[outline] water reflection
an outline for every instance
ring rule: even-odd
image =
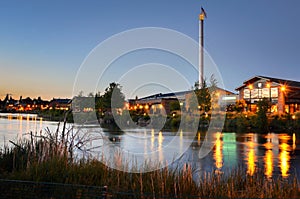
[[[159,162],[163,162],[164,157],[163,154],[163,142],[164,138],[161,131],[160,130],[158,137],[158,144],[159,158]]]
[[[205,138],[205,134],[198,132],[195,136],[193,146],[189,148],[183,158],[185,163],[189,161],[196,165],[196,169],[210,172],[214,167],[218,171],[227,171],[223,168],[233,168],[243,165],[249,175],[253,175],[258,169],[263,171],[266,177],[271,178],[279,175],[285,178],[294,174],[294,170],[300,171],[300,163],[299,140],[297,143],[297,133],[289,134],[276,134],[272,133],[266,134],[260,134],[246,133],[242,134],[230,133],[221,133],[219,132],[214,134],[215,141],[215,145],[211,153],[203,159],[199,159],[198,155],[202,142]],[[191,137],[187,136],[187,132],[181,131],[177,134],[170,132],[166,132],[151,130],[146,131],[137,129],[129,134],[122,134],[120,141],[111,143],[110,145],[119,146],[130,152],[138,153],[145,157],[140,159],[147,160],[151,158],[155,160],[162,161],[170,156],[174,157],[174,151],[182,153]],[[52,127],[55,131],[58,124],[44,121],[34,116],[25,114],[16,116],[8,115],[4,119],[0,117],[0,143],[2,143],[5,136],[7,141],[25,137],[25,134],[31,131],[38,132],[46,127]],[[175,147],[166,152],[166,147],[172,140]],[[99,134],[98,128],[94,134]],[[114,158],[120,159],[119,156]]]
[[[266,150],[264,158],[265,168],[265,172],[264,172],[267,177],[270,178],[272,177],[273,173],[273,160],[274,162],[273,157],[274,155],[272,150],[273,146],[272,140],[272,136],[266,136],[267,140],[267,141],[264,145],[264,146]]]
[[[296,148],[296,135],[297,134],[293,133],[293,150],[297,149]]]
[[[287,177],[289,176],[290,160],[290,147],[287,142],[290,138],[290,136],[286,135],[279,135],[280,144],[279,147],[280,151],[279,158],[279,165],[281,172],[282,177]]]
[[[222,143],[221,136],[222,134],[218,132],[218,133],[215,134],[215,138],[216,138],[214,154],[213,156],[215,160],[215,165],[218,170],[220,170],[223,166],[223,158],[222,147]]]
[[[53,132],[55,131],[57,127],[57,123],[55,122],[51,122],[43,121],[41,117],[38,122],[37,119],[37,115],[33,114],[10,113],[9,113],[0,113],[0,143],[4,145],[10,145],[9,141],[17,142],[24,139],[28,138],[28,133],[33,132],[33,133],[40,132],[46,128],[47,127]]]
[[[18,139],[21,140],[22,139],[23,129],[23,123],[22,119],[23,121],[23,117],[21,114],[19,117],[19,128]]]
[[[255,141],[256,134],[249,134],[249,136],[246,143],[246,147],[247,147],[246,151],[247,169],[247,173],[252,176],[254,174],[256,165],[256,161],[255,144],[256,146]]]
[[[265,161],[265,175],[269,178],[271,178],[273,174],[273,153],[271,149],[268,149],[265,154],[264,163]]]

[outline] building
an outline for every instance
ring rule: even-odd
[[[158,113],[163,113],[160,111],[164,109],[164,110],[166,114],[170,114],[171,110],[171,104],[175,102],[179,102],[180,106],[181,106],[185,109],[183,110],[189,111],[190,109],[189,105],[190,104],[185,101],[190,99],[193,91],[180,91],[182,92],[168,93],[164,94],[160,93],[137,99],[130,99],[128,100],[129,104],[129,109],[142,109],[146,112],[151,114]],[[217,100],[217,102],[220,107],[221,108],[226,109],[226,107],[230,104],[235,104],[237,99],[237,95],[229,91],[219,88],[217,88],[215,92]]]
[[[271,105],[270,112],[282,114],[283,113],[293,113],[300,110],[300,82],[289,80],[270,77],[262,76],[255,76],[250,79],[243,82],[243,85],[235,89],[239,92],[239,99],[244,100],[247,104],[247,111],[257,112],[257,102],[265,98],[270,101]]]
[[[69,110],[71,108],[71,104],[72,100],[70,99],[63,99],[57,98],[59,99],[54,98],[50,101],[49,105],[49,109],[52,110],[52,109],[59,110]]]
[[[166,114],[169,114],[171,110],[170,109],[170,104],[173,102],[179,102],[181,106],[182,105],[183,105],[186,92],[178,92],[174,93],[169,93],[163,94],[161,93],[152,95],[138,99],[130,99],[128,100],[129,104],[129,109],[131,110],[136,109],[142,109],[146,112],[151,114],[162,113],[163,107]]]

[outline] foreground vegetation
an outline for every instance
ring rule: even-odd
[[[63,123],[62,131],[52,132],[46,131],[46,135],[35,135],[31,133],[30,140],[19,143],[13,143],[12,147],[4,147],[0,153],[0,178],[4,179],[23,180],[28,181],[58,183],[94,186],[108,186],[108,196],[115,198],[185,198],[189,197],[204,198],[218,198],[222,197],[237,198],[300,198],[300,192],[299,185],[296,178],[287,179],[279,177],[271,179],[264,176],[263,172],[258,171],[252,176],[245,174],[244,169],[240,168],[222,174],[215,172],[207,173],[199,178],[201,179],[195,179],[195,170],[188,164],[184,164],[183,168],[178,167],[174,169],[165,168],[146,173],[129,173],[115,170],[104,165],[101,161],[90,159],[76,159],[73,152],[78,143],[85,140],[73,137],[71,129],[67,129]],[[85,198],[79,194],[83,189],[78,188],[69,193],[68,198]],[[50,191],[42,198],[59,198],[59,192],[54,191]],[[17,191],[14,189],[10,189],[11,185],[5,188],[5,184],[1,186],[7,195],[9,191]],[[26,188],[30,192],[36,192],[43,188],[39,186],[32,188]],[[21,198],[24,196],[17,196]]]

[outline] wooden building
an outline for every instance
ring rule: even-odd
[[[257,112],[257,102],[265,98],[270,101],[271,105],[270,112],[282,114],[283,113],[293,113],[300,110],[300,82],[289,80],[270,77],[262,76],[255,76],[250,79],[243,82],[243,85],[235,89],[239,92],[239,98],[240,100],[244,99],[247,104],[247,111]]]

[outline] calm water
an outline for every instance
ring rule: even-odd
[[[116,149],[123,151],[127,156],[127,160],[133,153],[137,162],[144,162],[149,159],[164,162],[171,162],[174,157],[179,157],[183,153],[179,161],[182,164],[188,162],[199,171],[209,171],[225,172],[229,169],[241,166],[251,175],[258,169],[262,170],[266,176],[271,177],[278,176],[287,177],[295,175],[300,179],[300,132],[292,134],[275,134],[271,133],[266,135],[248,133],[244,134],[230,133],[216,133],[213,135],[215,144],[211,151],[202,160],[198,156],[201,143],[205,136],[199,133],[192,139],[188,132],[179,132],[177,135],[172,132],[156,132],[152,130],[139,129],[129,130],[126,133],[120,134],[113,132],[103,132],[101,128],[90,126],[88,127],[77,127],[75,132],[80,131],[76,138],[77,143],[84,141],[85,145],[78,150],[78,154],[84,155],[91,154],[99,157],[104,155],[108,158],[114,159]],[[57,122],[52,122],[44,121],[33,115],[0,114],[0,143],[7,144],[9,140],[17,141],[19,139],[26,138],[27,133],[31,131],[36,132],[44,131],[46,127],[53,131],[57,129]]]

